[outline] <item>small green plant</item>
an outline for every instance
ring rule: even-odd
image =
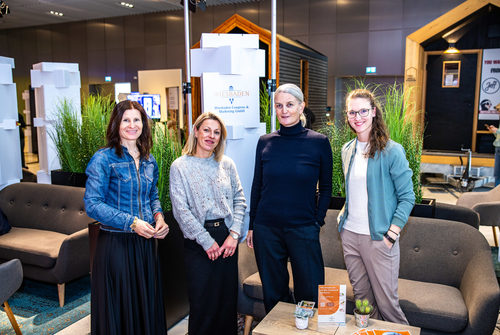
[[[366,315],[368,315],[372,313],[374,308],[373,307],[368,300],[369,299],[360,300],[362,299],[356,299],[355,303],[356,307],[356,313]]]

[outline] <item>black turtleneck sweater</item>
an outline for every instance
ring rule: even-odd
[[[305,128],[299,123],[290,127],[281,126],[278,131],[261,136],[257,144],[254,176],[251,195],[250,222],[250,230],[254,224],[260,224],[281,227],[287,227],[317,223],[323,225],[325,216],[329,205],[332,188],[332,154],[329,141],[326,136]],[[317,188],[319,192],[318,200],[316,196]]]

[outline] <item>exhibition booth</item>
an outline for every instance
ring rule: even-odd
[[[316,119],[313,128],[329,137],[335,164],[340,164],[340,130],[344,120],[331,118],[328,103],[328,57],[299,41],[277,34],[275,56],[272,44],[275,31],[266,29],[235,13],[210,32],[202,33],[200,40],[186,46],[189,51],[188,69],[137,69],[137,92],[129,82],[89,83],[88,92],[110,92],[109,98],[87,93],[79,64],[75,62],[37,62],[30,69],[30,87],[23,87],[25,106],[18,106],[12,71],[15,67],[15,58],[0,57],[0,194],[0,208],[10,220],[14,230],[0,237],[0,268],[13,258],[20,258],[22,266],[10,264],[23,277],[57,285],[59,306],[65,307],[65,290],[91,271],[99,230],[99,224],[85,214],[83,198],[86,177],[81,167],[67,171],[61,148],[62,112],[69,111],[77,125],[76,130],[105,134],[105,122],[100,127],[86,128],[90,104],[104,106],[99,116],[109,116],[110,106],[122,100],[134,100],[142,105],[151,119],[153,134],[153,153],[160,169],[159,195],[170,232],[166,239],[158,242],[160,261],[163,267],[163,285],[167,327],[171,328],[189,314],[189,306],[184,259],[184,237],[172,213],[168,187],[170,165],[180,154],[193,122],[200,114],[211,111],[219,115],[227,127],[227,142],[225,154],[235,162],[245,196],[250,199],[257,142],[262,135],[271,132],[273,114],[271,73],[276,66],[276,84],[294,83],[303,90],[306,103]],[[419,131],[415,182],[421,187],[419,175],[440,176],[460,192],[457,204],[426,204],[425,214],[412,213],[408,226],[401,234],[401,274],[399,279],[401,306],[411,324],[407,331],[412,334],[491,334],[498,318],[500,294],[490,246],[479,231],[479,225],[492,225],[496,240],[496,226],[500,224],[500,187],[496,188],[476,199],[461,195],[493,183],[494,151],[491,134],[484,127],[500,121],[500,1],[468,0],[407,36],[404,70],[404,87],[394,84],[409,110],[400,119],[412,125],[411,131]],[[244,334],[249,334],[253,321],[265,320],[262,286],[252,250],[242,242],[239,246],[238,313],[245,317]],[[346,284],[345,313],[353,313],[354,297],[342,256],[342,247],[336,225],[338,210],[332,201],[327,217],[328,227],[321,230],[327,285]],[[26,151],[35,153],[38,159],[36,183],[23,183],[19,115],[21,108],[31,128],[25,134],[28,142]],[[45,231],[47,235],[63,234],[54,242],[51,257],[38,261],[41,245],[32,246],[35,230]],[[61,170],[69,174],[70,185],[61,186],[56,174]],[[246,209],[244,233],[248,230],[250,205]],[[256,333],[265,334],[268,323],[263,322]],[[94,151],[106,144],[104,136],[101,143],[96,141]],[[9,313],[9,318],[15,330],[15,313]],[[15,241],[7,237],[14,232],[18,234]],[[82,141],[69,151],[85,146]],[[339,167],[340,184],[345,183]],[[33,225],[24,224],[23,220],[35,221]],[[84,156],[85,165],[91,157]],[[48,224],[52,216],[58,218]]]

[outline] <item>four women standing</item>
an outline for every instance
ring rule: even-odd
[[[345,262],[356,299],[368,299],[375,307],[374,317],[402,324],[409,324],[400,307],[398,298],[399,252],[399,233],[406,223],[415,201],[411,177],[412,173],[401,145],[389,139],[388,133],[382,117],[382,111],[371,92],[364,89],[351,91],[346,100],[347,112],[346,116],[351,129],[355,132],[357,137],[344,145],[342,149],[342,160],[345,179],[346,197],[345,205],[338,217],[339,229],[341,236]]]
[[[158,260],[154,238],[164,238],[168,231],[163,216],[157,193],[158,168],[154,159],[149,153],[152,143],[146,113],[137,102],[125,101],[118,104],[113,111],[107,133],[108,145],[95,154],[87,169],[88,180],[85,201],[88,215],[102,223],[92,277],[92,333],[120,334],[125,333],[158,334],[166,333]],[[317,300],[318,286],[324,283],[324,269],[319,236],[330,201],[332,182],[332,152],[327,137],[304,128],[304,99],[301,90],[293,83],[279,86],[275,94],[275,108],[281,126],[279,131],[262,136],[257,145],[251,200],[250,225],[247,242],[254,249],[263,287],[265,308],[268,313],[279,300],[290,301],[287,263],[290,258],[294,280],[294,300]],[[170,194],[174,215],[185,237],[185,255],[190,303],[189,334],[236,334],[237,272],[237,249],[242,230],[246,206],[244,194],[234,162],[224,154],[226,129],[221,119],[214,113],[204,113],[196,120],[181,157],[172,164],[170,171]],[[379,307],[375,313],[387,321],[408,324],[400,307],[397,294],[399,264],[398,234],[407,221],[414,202],[410,170],[401,145],[389,140],[380,109],[372,94],[366,90],[354,90],[347,98],[347,119],[357,138],[345,144],[342,151],[347,196],[346,203],[338,218],[346,264],[356,299],[368,299]]]

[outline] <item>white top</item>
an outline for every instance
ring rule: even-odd
[[[367,171],[368,159],[365,155],[368,142],[363,142],[357,141],[356,150],[351,169],[348,182],[349,186],[348,201],[348,215],[343,228],[362,235],[370,235],[368,212],[368,204],[367,181],[366,175]]]

